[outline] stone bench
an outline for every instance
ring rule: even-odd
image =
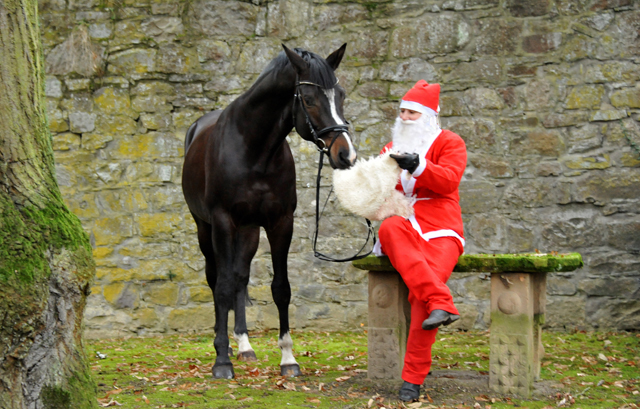
[[[544,323],[546,298],[546,273],[573,271],[583,266],[581,255],[577,253],[565,254],[481,254],[461,256],[453,272],[491,273],[490,373],[489,380],[491,389],[499,393],[531,397],[534,380],[540,379],[540,362],[544,351],[541,340],[541,330]],[[402,279],[386,257],[369,256],[352,263],[356,268],[368,270],[369,284],[368,317],[369,322],[368,339],[368,377],[378,379],[400,379],[403,364],[410,319],[410,305],[407,300],[408,290]]]

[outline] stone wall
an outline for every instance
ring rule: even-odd
[[[388,140],[400,97],[419,78],[442,84],[442,123],[465,139],[470,157],[461,188],[468,253],[483,252],[579,251],[584,256],[586,267],[574,273],[552,275],[549,281],[547,326],[556,329],[640,329],[640,3],[633,0],[456,0],[363,1],[287,0],[272,1],[192,0],[41,0],[41,24],[48,72],[46,91],[59,183],[68,204],[90,234],[98,268],[85,316],[88,337],[213,330],[213,300],[205,279],[193,223],[182,197],[180,185],[184,133],[190,124],[207,110],[222,108],[251,85],[268,62],[286,45],[305,48],[325,56],[347,41],[347,54],[337,74],[348,95],[344,111],[354,126],[355,141],[361,157],[374,156]],[[289,265],[293,291],[292,326],[299,330],[356,329],[366,325],[366,274],[348,265],[316,261],[310,248],[313,225],[316,150],[293,133],[289,138],[296,158],[299,202]],[[253,263],[248,318],[250,328],[274,328],[278,324],[270,293],[271,267],[265,233]],[[449,283],[463,316],[459,328],[486,328],[489,316],[489,282],[482,274],[455,275]],[[365,233],[360,220],[349,216],[330,200],[321,233],[323,247],[347,255],[361,245]],[[330,184],[331,171],[325,171],[324,186]]]

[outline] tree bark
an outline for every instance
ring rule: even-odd
[[[82,318],[86,297],[95,271],[89,241],[78,220],[64,205],[55,177],[53,154],[45,111],[43,56],[40,38],[36,0],[0,0],[0,409],[34,408],[57,409],[97,407],[95,386],[91,380],[82,340]]]

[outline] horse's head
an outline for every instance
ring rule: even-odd
[[[303,139],[314,142],[318,147],[326,152],[333,168],[346,169],[352,166],[356,159],[356,152],[349,135],[348,125],[343,114],[343,106],[345,95],[344,89],[339,85],[334,72],[340,64],[346,48],[346,44],[324,59],[315,54],[302,50],[297,49],[293,51],[283,45],[284,50],[296,73],[296,88],[293,109],[294,125],[298,133]]]

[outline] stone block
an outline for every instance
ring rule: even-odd
[[[143,127],[147,129],[154,130],[164,130],[169,128],[172,124],[172,117],[166,114],[158,113],[142,113],[140,117],[140,121]]]
[[[151,282],[145,284],[142,297],[147,304],[147,305],[176,306],[178,300],[179,288],[179,284],[176,282],[169,281],[171,282]]]
[[[610,202],[612,198],[623,199],[637,199],[637,192],[640,191],[640,174],[632,169],[626,168],[617,169],[611,168],[602,172],[594,173],[590,173],[575,182],[576,194],[576,201],[583,201],[592,200],[601,203],[606,203]]]
[[[585,311],[586,319],[589,324],[601,331],[615,329],[633,331],[640,327],[640,299],[621,299],[606,297],[589,297],[586,302]]]
[[[137,96],[133,98],[132,103],[132,108],[139,112],[154,112],[167,113],[173,111],[173,106],[167,101],[168,97],[167,96],[153,95],[147,95],[143,96]]]
[[[558,49],[562,43],[562,33],[555,32],[557,33],[551,33],[537,34],[524,37],[522,47],[525,52],[537,54],[546,53]]]
[[[496,125],[492,120],[484,118],[442,118],[442,128],[451,130],[462,137],[466,144],[468,152],[480,151],[484,152],[495,153],[500,150],[500,145],[497,138],[496,131]]]
[[[475,21],[475,32],[474,39],[476,52],[482,55],[506,55],[515,53],[517,51],[522,31],[522,22],[512,20],[487,18],[481,19]]]
[[[210,303],[214,301],[212,290],[207,286],[193,286],[189,288],[189,301],[197,303]]]
[[[192,29],[208,38],[219,36],[242,36],[249,37],[255,33],[258,16],[259,7],[251,3],[237,2],[231,2],[220,0],[197,0],[189,8],[188,17],[192,24]]]
[[[88,79],[66,79],[65,84],[68,90],[73,92],[90,90],[91,85],[91,81]]]
[[[407,60],[399,62],[387,62],[383,63],[380,69],[380,79],[384,80],[404,82],[414,82],[424,78],[428,82],[433,82],[437,77],[437,73],[434,67],[424,60],[417,58],[411,58]]]
[[[447,83],[451,84],[456,83],[473,84],[474,87],[480,84],[492,84],[501,79],[503,69],[499,59],[493,58],[487,58],[469,62],[463,62],[457,63],[451,71],[443,75],[442,83]]]
[[[135,78],[139,78],[143,75],[155,71],[155,64],[157,51],[154,49],[133,48],[128,50],[110,55],[107,69],[109,73],[117,75],[131,76]],[[137,34],[140,38],[144,37],[144,33]],[[117,27],[116,32],[117,34],[119,32]]]
[[[96,246],[102,246],[118,244],[126,238],[133,236],[133,219],[129,216],[117,216],[115,217],[111,217],[96,219],[92,230]]]
[[[119,310],[124,308],[131,309],[137,308],[139,301],[139,296],[137,288],[132,284],[121,282],[114,282],[116,283],[108,284],[103,286],[103,294],[106,300]]]
[[[49,130],[52,132],[64,132],[69,130],[69,125],[66,118],[64,114],[61,110],[55,109],[48,109],[47,113],[49,124]]]
[[[554,295],[571,296],[576,295],[578,289],[574,281],[571,276],[564,275],[558,274],[549,274],[547,285],[547,291],[549,295]]]
[[[608,154],[602,154],[602,155],[582,157],[569,156],[562,159],[563,164],[570,169],[605,169],[611,167],[611,162],[610,158]]]
[[[52,147],[54,151],[67,151],[76,149],[80,147],[81,140],[79,135],[72,133],[64,133],[52,135]]]
[[[560,132],[553,130],[536,130],[517,137],[511,142],[512,151],[521,154],[536,154],[549,157],[559,157],[565,150],[565,144]]]
[[[109,142],[113,140],[112,134],[94,133],[86,133],[82,135],[81,144],[82,142],[82,148],[91,151],[96,151],[94,150],[105,148]]]
[[[581,86],[577,86],[571,89],[565,101],[565,105],[567,109],[589,109],[598,108],[601,104],[605,89],[602,85],[583,85]]]
[[[52,98],[60,98],[63,96],[62,87],[62,83],[57,77],[53,76],[47,76],[45,80],[45,96]]]
[[[627,88],[619,90],[613,92],[610,97],[611,103],[614,107],[619,108],[640,108],[640,87],[635,87],[631,88]]]
[[[463,214],[468,214],[485,212],[494,209],[498,206],[499,194],[497,194],[498,188],[492,183],[480,181],[463,181],[460,185],[459,189],[461,198],[460,203]]]
[[[167,325],[170,330],[181,332],[194,331],[211,331],[215,324],[215,315],[212,306],[196,306],[196,307],[172,309],[167,318]]]
[[[464,99],[467,105],[472,112],[476,112],[480,110],[495,110],[503,108],[504,104],[502,99],[494,89],[484,88],[474,88],[464,92]]]
[[[135,217],[135,220],[138,226],[140,233],[143,237],[148,237],[165,234],[170,234],[180,226],[182,225],[183,219],[180,214],[162,213],[143,213]]]
[[[172,74],[187,74],[199,70],[199,62],[196,49],[194,48],[186,48],[176,44],[170,43],[160,47],[156,56],[155,70],[160,72]]]
[[[131,108],[131,102],[128,90],[119,88],[107,87],[102,87],[94,93],[94,104],[97,109],[106,114],[111,115],[120,115],[129,117],[135,119],[140,115]]]
[[[584,152],[594,148],[602,147],[603,137],[603,133],[606,129],[604,126],[595,124],[588,124],[583,126],[570,128],[567,139],[567,153],[575,153]]]
[[[182,157],[184,149],[183,144],[180,140],[176,139],[173,134],[164,132],[148,132],[150,133],[121,137],[113,143],[114,148],[111,152],[112,157],[119,159],[134,159],[171,158]]]
[[[157,326],[160,322],[160,318],[156,312],[154,308],[142,308],[136,310],[132,313],[132,317],[136,322],[137,328],[153,328]]]
[[[517,17],[534,17],[546,15],[549,11],[550,5],[550,0],[539,0],[535,1],[525,0],[508,0],[506,6],[512,16]]]
[[[69,119],[70,129],[72,132],[79,133],[90,132],[94,130],[95,126],[96,114],[92,113],[80,112],[70,112],[68,115]]]
[[[547,310],[546,319],[544,326],[545,329],[568,331],[584,328],[586,324],[585,317],[585,298],[580,296],[579,297],[571,296],[549,296],[548,301],[546,306]]]

